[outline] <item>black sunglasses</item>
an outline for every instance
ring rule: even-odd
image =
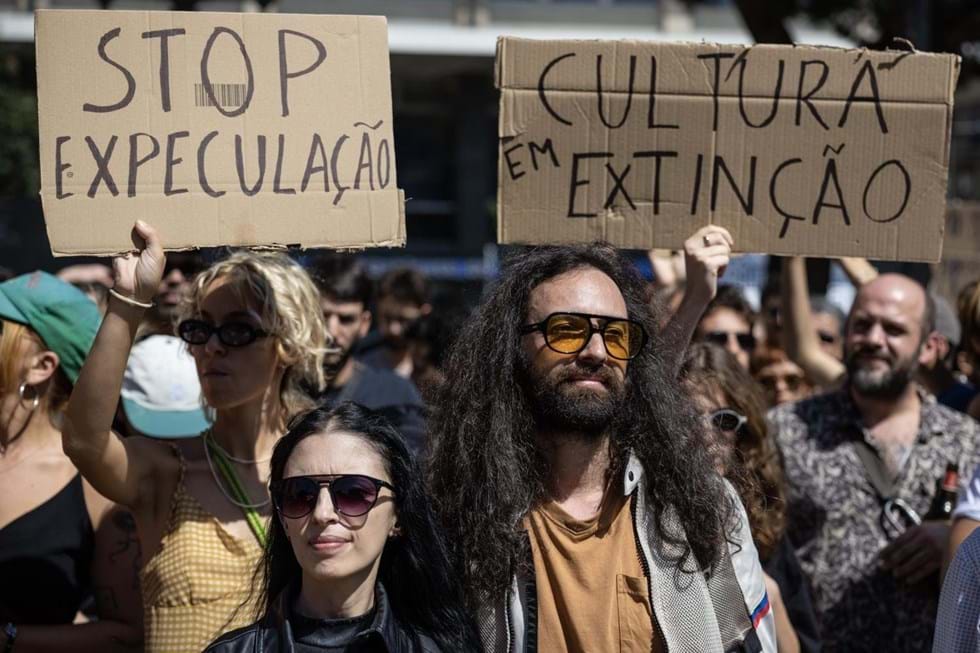
[[[738,333],[722,331],[712,331],[705,334],[703,338],[707,342],[724,347],[728,343],[729,335],[734,335],[740,349],[747,352],[754,351],[756,344],[756,338],[750,333]]]
[[[709,416],[710,421],[714,427],[723,432],[730,433],[737,433],[747,422],[747,418],[743,415],[731,409],[725,408],[712,412]]]
[[[276,507],[283,516],[294,519],[303,517],[311,513],[316,507],[321,488],[327,486],[336,512],[347,517],[358,517],[366,514],[376,505],[381,487],[386,487],[394,492],[394,486],[384,481],[364,475],[346,475],[294,476],[272,484],[270,488]]]
[[[241,347],[249,345],[257,339],[268,336],[268,333],[245,322],[227,322],[217,327],[202,320],[190,319],[179,323],[177,330],[179,337],[187,343],[193,345],[205,345],[213,334],[217,334],[220,342],[224,345],[230,347]]]
[[[540,322],[521,327],[520,332],[523,335],[538,331],[544,334],[546,345],[554,351],[564,354],[576,354],[582,351],[589,343],[594,333],[600,333],[607,353],[613,358],[621,360],[630,360],[639,354],[647,339],[647,334],[641,323],[632,320],[591,314],[555,312]],[[601,325],[597,327],[592,324],[593,319],[600,321]]]

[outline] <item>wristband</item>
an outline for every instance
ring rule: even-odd
[[[9,622],[4,626],[3,631],[6,637],[6,642],[2,653],[12,653],[17,635],[17,627],[11,622]]]
[[[123,295],[114,289],[110,288],[108,291],[111,296],[129,305],[141,308],[148,309],[155,305],[151,302],[141,302],[135,299]]]

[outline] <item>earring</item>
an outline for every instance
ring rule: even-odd
[[[23,401],[27,401],[27,398],[25,396],[25,392],[28,387],[31,387],[34,393],[31,408],[31,412],[33,412],[38,408],[40,401],[40,397],[39,393],[25,382],[20,385],[18,389],[19,398]]]

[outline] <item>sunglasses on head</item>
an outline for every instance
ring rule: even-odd
[[[712,425],[720,431],[727,433],[738,433],[747,422],[747,418],[743,415],[731,409],[725,408],[710,413],[709,418]]]
[[[621,360],[630,360],[639,354],[647,339],[646,331],[640,323],[632,320],[591,314],[557,312],[550,315],[540,322],[521,327],[520,332],[522,336],[539,330],[544,336],[546,345],[554,351],[563,354],[577,354],[586,348],[595,332],[600,333],[607,353],[613,358]],[[593,325],[593,320],[600,321],[600,326]]]
[[[756,344],[756,338],[750,333],[739,333],[723,331],[712,331],[705,334],[703,339],[708,342],[714,344],[724,347],[728,342],[730,336],[734,336],[740,349],[747,352],[754,351]]]
[[[271,485],[271,493],[277,509],[283,516],[294,519],[304,517],[314,511],[322,487],[327,486],[335,512],[348,517],[358,517],[366,514],[377,504],[380,488],[385,487],[394,492],[394,487],[387,482],[364,475],[344,475],[301,476],[289,477]]]
[[[190,319],[179,323],[177,330],[179,337],[187,343],[193,345],[204,345],[209,341],[212,335],[216,333],[220,342],[224,345],[230,347],[242,347],[250,344],[259,338],[266,337],[268,333],[245,322],[229,322],[216,326],[202,320]]]

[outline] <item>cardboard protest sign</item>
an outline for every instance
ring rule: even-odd
[[[947,214],[943,256],[943,261],[967,261],[980,264],[980,202],[970,202],[956,201],[950,203]]]
[[[498,40],[496,82],[501,91],[499,138],[498,240],[503,243],[568,243],[603,239],[623,248],[677,248],[701,225],[718,224],[732,231],[738,251],[921,261],[937,261],[941,254],[953,96],[960,59],[952,55],[767,45],[753,46],[594,41],[536,41],[506,37]]]
[[[403,201],[396,184],[386,21],[381,17],[183,12],[39,10],[35,15],[43,210],[54,255],[108,254],[131,249],[130,229],[138,217],[159,228],[167,249],[225,245],[356,247],[405,244]]]
[[[946,231],[943,247],[943,256],[939,264],[933,267],[931,286],[933,290],[946,298],[954,307],[959,293],[967,283],[980,279],[980,202],[955,201],[950,203],[946,219]]]

